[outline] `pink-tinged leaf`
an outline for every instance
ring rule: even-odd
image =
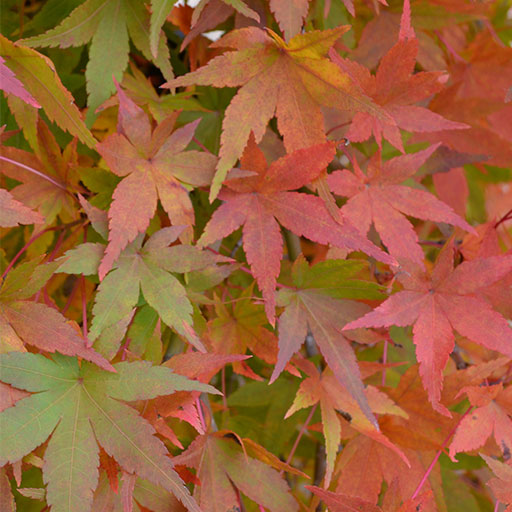
[[[450,289],[457,289],[460,294],[469,294],[477,292],[483,288],[492,284],[504,278],[508,273],[512,271],[512,256],[491,256],[485,259],[479,258],[469,261],[462,262],[444,282],[441,289],[449,290]]]
[[[333,405],[328,399],[320,400],[320,408],[324,434],[326,447],[326,471],[324,479],[324,483],[327,488],[330,484],[334,468],[335,458],[339,447],[341,436],[341,427],[338,415]]]
[[[308,12],[309,4],[309,0],[270,0],[270,8],[274,15],[287,41],[299,33]]]
[[[0,412],[14,405],[18,401],[31,395],[24,391],[10,386],[6,384],[0,383]],[[0,510],[4,510],[1,507]]]
[[[191,352],[183,354],[179,354],[174,356],[163,364],[172,369],[181,375],[191,378],[195,378],[203,382],[209,382],[214,375],[220,371],[225,365],[250,358],[250,356],[246,355],[209,353],[202,354]]]
[[[372,205],[373,220],[375,227],[379,234],[383,243],[387,248],[391,254],[400,255],[407,255],[412,261],[423,262],[424,256],[423,250],[418,243],[418,237],[412,225],[396,208],[397,201],[392,205],[385,200],[386,196],[381,190],[370,196],[373,200]],[[352,203],[350,209],[352,223],[356,222],[355,214]],[[380,191],[382,197],[377,197]]]
[[[406,40],[415,38],[415,34],[414,30],[411,25],[411,15],[410,0],[404,0],[403,9],[400,25],[399,40]]]
[[[475,233],[474,228],[456,214],[451,207],[442,202],[429,193],[425,191],[408,187],[395,186],[391,185],[384,190],[383,196],[395,209],[408,215],[415,216],[422,219],[438,222],[445,222],[460,227],[468,232]],[[419,210],[417,205],[422,205]]]
[[[86,346],[85,341],[58,311],[43,304],[32,302],[18,301],[10,304],[5,304],[2,309],[2,314],[9,322],[18,336],[26,343],[37,347],[48,352],[58,352],[72,356],[79,356],[109,371],[113,371],[112,365],[98,353]]]
[[[214,212],[201,237],[198,242],[199,247],[203,247],[227,236],[240,227],[246,220],[249,214],[249,210],[253,205],[251,200],[245,196],[232,196]]]
[[[405,264],[402,273],[397,276],[406,289],[393,295],[378,307],[363,317],[346,325],[343,329],[351,329],[361,327],[379,327],[391,325],[405,326],[414,323],[413,336],[423,384],[435,409],[444,414],[449,413],[440,402],[440,395],[442,387],[442,373],[454,346],[453,330],[475,342],[489,349],[498,351],[508,356],[512,356],[512,329],[506,319],[494,310],[478,291],[486,282],[493,282],[497,276],[508,273],[509,257],[494,257],[471,261],[469,265],[458,272],[453,270],[453,244],[449,243],[442,249],[434,268],[428,276],[421,267]],[[478,284],[476,288],[464,286],[458,279],[470,279],[466,271],[482,269],[489,266],[489,272],[484,271],[481,279],[477,279]],[[500,259],[506,268],[498,270]]]
[[[382,175],[375,180],[380,183],[393,184],[398,185],[408,178],[414,175],[417,171],[430,157],[439,148],[440,144],[435,144],[426,149],[417,152],[398,156],[382,163]]]
[[[7,512],[16,512],[16,506],[13,494],[12,493],[10,483],[6,473],[6,468],[0,468],[0,510]]]
[[[34,223],[39,224],[44,222],[44,218],[39,213],[32,210],[19,201],[15,200],[7,190],[0,189],[0,226],[5,227],[13,227],[22,224],[32,224]]]
[[[354,329],[362,327],[380,327],[393,325],[402,326],[411,325],[418,317],[420,308],[424,305],[425,299],[422,295],[414,291],[402,291],[393,295],[378,307],[358,320],[348,323],[342,330]]]
[[[165,119],[152,130],[151,122],[144,110],[133,102],[117,84],[119,101],[118,132],[107,137],[97,145],[97,151],[101,154],[113,173],[124,178],[115,189],[109,211],[109,242],[104,259],[100,267],[99,275],[101,280],[111,268],[122,250],[140,233],[145,231],[156,210],[158,198],[173,225],[187,226],[181,234],[181,241],[189,243],[193,239],[194,212],[188,190],[181,181],[193,186],[208,185],[218,159],[213,155],[196,151],[184,151],[191,140],[198,122],[193,122],[172,132],[177,117],[171,115]]]
[[[367,139],[373,134],[377,143],[381,147],[383,137],[405,154],[400,129],[416,132],[436,131],[436,129],[456,130],[468,128],[468,125],[448,120],[426,108],[415,105],[443,89],[443,75],[438,72],[423,72],[413,74],[419,44],[407,19],[410,15],[408,0],[404,5],[404,30],[403,35],[382,58],[375,76],[371,75],[364,67],[342,57],[332,48],[329,54],[334,64],[349,75],[358,85],[362,92],[373,99],[388,115],[384,116],[376,116],[368,110],[360,111],[351,119],[351,124],[345,134],[350,140],[361,142]],[[342,117],[338,119],[334,117],[332,121],[334,126],[346,124],[346,119]]]
[[[442,374],[454,346],[454,337],[451,326],[434,296],[427,296],[422,306],[413,330],[413,337],[416,348],[417,359],[420,364],[420,374],[434,408],[443,415],[450,416],[450,412],[444,406],[440,404],[442,383]]]
[[[2,66],[8,66],[10,70],[23,85],[26,90],[44,110],[49,119],[57,123],[59,127],[76,137],[90,148],[94,147],[97,142],[83,121],[82,115],[75,103],[72,95],[63,85],[52,61],[47,57],[34,50],[23,45],[14,43],[0,34],[0,53],[7,63]]]
[[[279,350],[278,359],[276,363],[269,383],[272,384],[281,373],[289,360],[300,348],[307,334],[307,320],[302,307],[298,300],[293,300],[279,317]]]
[[[255,202],[254,210],[247,219],[243,229],[244,248],[248,262],[265,299],[265,305],[267,316],[271,324],[275,324],[275,300],[274,293],[276,286],[276,281],[280,271],[280,261],[282,256],[283,244],[280,227],[272,215],[267,213],[259,202]]]
[[[155,211],[157,203],[157,194],[155,185],[148,172],[131,174],[119,183],[113,195],[113,201],[109,211],[109,243],[99,269],[100,280],[109,272],[123,249],[136,238],[138,234],[145,231]]]
[[[261,141],[269,121],[277,111],[279,129],[283,136],[288,152],[325,140],[322,123],[321,105],[345,110],[371,112],[377,118],[391,119],[353,84],[339,69],[326,59],[327,50],[346,32],[346,27],[341,26],[334,29],[298,34],[287,43],[274,33],[271,37],[261,29],[252,27],[230,32],[212,46],[236,48],[236,50],[210,60],[207,65],[191,73],[167,83],[166,88],[191,85],[242,86],[226,109],[221,138],[220,158],[210,191],[210,200],[215,199],[227,174],[241,156],[252,130],[257,142]]]
[[[138,171],[139,166],[143,165],[144,161],[137,149],[134,145],[130,143],[126,137],[122,134],[114,133],[101,142],[96,145],[96,149],[102,156],[112,172],[121,177]]]
[[[124,135],[135,146],[145,148],[149,146],[151,135],[151,125],[145,112],[129,98],[120,86],[116,79],[112,77],[116,88],[119,101],[118,120],[118,133]]]
[[[334,493],[314,486],[306,486],[306,488],[322,499],[322,500],[329,508],[333,512],[382,512],[382,509],[377,505],[357,497]]]
[[[411,105],[403,106],[398,105],[390,108],[390,113],[402,129],[413,132],[432,132],[444,130],[461,130],[470,128],[468,124],[453,121],[449,120],[434,112],[423,107]]]
[[[470,386],[463,389],[466,393],[473,408],[462,420],[458,426],[450,446],[450,458],[460,451],[470,451],[481,448],[493,432],[497,444],[504,454],[508,453],[512,446],[512,421],[509,417],[510,411],[510,402],[508,389],[504,391],[502,384],[492,386],[476,387]]]
[[[41,108],[41,106],[25,88],[23,84],[18,80],[13,72],[4,64],[5,60],[3,57],[0,57],[0,87],[5,93],[14,95],[18,97],[28,104],[36,108]]]
[[[123,505],[123,512],[133,512],[133,493],[136,481],[137,478],[135,474],[130,474],[126,472],[123,472],[122,477],[121,497],[121,501]]]
[[[328,182],[336,194],[350,197],[341,210],[342,214],[365,235],[373,224],[390,253],[398,259],[407,259],[423,265],[424,255],[423,250],[418,243],[418,238],[411,223],[404,218],[404,214],[438,222],[446,222],[460,227],[470,232],[474,231],[472,227],[454,212],[451,207],[441,202],[428,192],[409,187],[401,184],[404,180],[413,175],[435,150],[437,145],[416,153],[400,156],[383,163],[374,157],[369,163],[366,175],[356,166],[356,172],[338,171],[329,176]],[[422,204],[422,208],[418,208],[418,204]],[[362,249],[369,254],[368,249]],[[354,248],[355,245],[346,247]]]
[[[486,300],[480,297],[464,296],[456,296],[452,295],[447,297],[440,297],[440,303],[444,312],[454,329],[471,340],[484,346],[492,350],[496,350],[512,358],[512,329],[506,319],[492,308]]]

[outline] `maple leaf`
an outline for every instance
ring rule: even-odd
[[[418,50],[418,42],[410,25],[410,10],[408,2],[404,2],[404,8],[398,42],[383,56],[375,76],[364,66],[351,59],[342,58],[332,47],[329,51],[329,55],[334,63],[360,87],[361,92],[370,97],[389,115],[376,117],[370,112],[357,112],[351,120],[351,124],[346,136],[350,141],[359,142],[366,140],[373,134],[379,146],[382,147],[382,136],[403,153],[404,149],[399,128],[412,132],[433,132],[441,130],[453,130],[469,128],[469,125],[448,120],[426,108],[415,104],[441,90],[446,77],[443,72],[420,72],[413,74]]]
[[[334,464],[340,441],[342,429],[337,411],[342,412],[350,418],[350,425],[358,431],[389,448],[399,455],[404,462],[409,465],[407,458],[400,449],[391,442],[375,427],[379,425],[373,416],[373,411],[381,414],[393,414],[407,417],[407,414],[386,395],[374,387],[364,389],[366,408],[372,411],[371,419],[359,404],[328,370],[320,374],[316,369],[313,364],[308,362],[303,368],[308,373],[309,377],[302,381],[293,403],[284,418],[287,418],[299,409],[311,406],[319,402],[322,420],[322,426],[326,443],[327,462],[324,483],[325,487],[329,487],[334,468]]]
[[[495,478],[490,479],[487,483],[499,501],[508,505],[508,506],[505,512],[512,512],[512,469],[511,465],[482,454],[479,455],[484,459],[495,475]]]
[[[484,154],[488,156],[488,164],[509,168],[512,155],[512,147],[508,121],[510,109],[504,103],[504,96],[512,81],[512,72],[508,63],[512,57],[512,49],[497,42],[491,34],[481,31],[465,49],[465,59],[453,59],[449,64],[450,84],[433,99],[429,106],[434,113],[466,123],[470,128],[466,130],[447,131],[447,130],[414,135],[416,140],[441,141],[452,149],[475,156]]]
[[[41,106],[25,88],[23,84],[17,79],[15,74],[11,70],[10,68],[5,65],[5,59],[0,56],[0,89],[8,94],[12,94],[22,99],[26,103],[36,108],[41,108]]]
[[[73,166],[77,159],[76,142],[72,142],[62,151],[46,123],[39,119],[37,123],[37,154],[6,145],[0,147],[0,160],[2,160],[2,173],[11,178],[22,183],[9,191],[14,198],[32,208],[36,208],[43,217],[46,225],[53,223],[58,215],[63,221],[70,222],[76,220],[78,214],[75,200],[72,193],[83,191],[79,183],[79,175]]]
[[[241,155],[252,131],[257,142],[261,141],[270,119],[276,114],[279,130],[283,136],[286,150],[290,152],[325,141],[323,117],[320,106],[328,106],[343,110],[369,112],[378,117],[387,117],[385,113],[360,91],[347,75],[326,58],[327,51],[346,30],[346,25],[335,29],[323,31],[314,31],[297,35],[287,44],[276,34],[253,27],[233,31],[214,43],[213,47],[227,47],[235,49],[211,60],[205,67],[166,83],[166,87],[188,86],[193,84],[226,87],[242,86],[226,110],[221,138],[220,158],[210,192],[211,201],[216,197],[227,174]]]
[[[129,478],[125,478],[120,492],[116,493],[111,487],[105,471],[100,471],[99,482],[95,492],[92,507],[92,511],[127,512],[133,509],[133,512],[166,512],[170,511],[175,512],[183,512],[186,510],[172,494],[147,480],[135,477],[134,475],[129,475],[134,481],[130,482]],[[131,496],[126,496],[127,492],[122,490],[129,483],[133,484]],[[179,473],[179,467],[175,467],[175,471]],[[118,477],[116,471],[116,483]],[[124,473],[124,478],[128,474]]]
[[[197,437],[183,453],[173,459],[176,464],[183,464],[197,469],[197,475],[202,485],[195,486],[194,495],[198,499],[202,512],[211,512],[237,510],[240,506],[237,489],[252,500],[272,512],[281,512],[298,511],[297,503],[290,493],[285,480],[275,469],[254,458],[245,455],[238,443],[231,439],[233,434],[221,431]]]
[[[243,354],[248,349],[259,358],[267,363],[272,365],[276,363],[278,348],[276,335],[265,327],[266,317],[263,306],[259,304],[255,304],[252,298],[255,286],[250,286],[241,293],[231,308],[218,299],[214,302],[216,317],[208,322],[204,335],[207,347],[217,354]],[[233,362],[233,371],[250,378],[257,380],[263,379],[255,373],[244,360]],[[300,375],[290,364],[285,368],[298,376]]]
[[[0,380],[20,388],[35,393],[0,413],[0,428],[2,432],[2,443],[0,447],[0,465],[17,461],[40,445],[51,435],[44,457],[43,478],[47,486],[47,500],[53,511],[87,511],[91,509],[92,495],[98,481],[98,444],[126,470],[163,487],[180,499],[189,510],[199,512],[199,508],[174,470],[164,445],[155,437],[153,428],[130,407],[120,401],[131,401],[171,394],[178,390],[218,393],[213,387],[184,378],[163,367],[153,366],[148,362],[118,363],[114,365],[116,373],[109,373],[86,363],[80,367],[76,359],[55,354],[53,361],[39,354],[13,352],[0,355]]]
[[[112,370],[110,363],[99,354],[87,346],[84,340],[77,331],[64,316],[55,309],[46,305],[29,300],[48,280],[60,265],[56,262],[40,265],[44,255],[33,260],[24,262],[18,265],[8,273],[0,290],[0,352],[25,351],[25,344],[31,345],[47,352],[53,352],[57,351],[70,356],[79,356],[107,370]]]
[[[453,245],[450,241],[441,251],[434,268],[429,276],[416,264],[409,262],[403,264],[401,273],[397,276],[404,286],[404,290],[394,294],[377,308],[363,317],[346,325],[343,329],[352,329],[360,327],[379,327],[392,325],[403,326],[414,324],[413,335],[422,380],[434,409],[446,415],[450,415],[449,411],[440,402],[443,376],[442,372],[454,347],[454,337],[453,330],[473,341],[490,349],[498,351],[510,357],[512,353],[511,339],[512,331],[505,318],[493,310],[479,292],[483,288],[499,280],[512,269],[512,256],[498,256],[465,261],[453,269]],[[474,317],[474,312],[478,312],[478,318]]]
[[[22,40],[23,44],[33,47],[54,47],[67,48],[71,46],[81,46],[90,41],[89,56],[85,73],[88,96],[88,106],[87,121],[94,122],[94,113],[97,107],[115,92],[113,77],[120,81],[128,63],[129,45],[129,35],[136,48],[160,69],[167,80],[172,79],[173,75],[170,63],[170,55],[163,32],[159,30],[157,58],[153,57],[150,47],[150,15],[143,2],[136,0],[86,0],[56,27],[43,34]],[[105,55],[109,56],[108,72],[106,72]]]
[[[310,268],[303,257],[298,257],[292,269],[292,277],[297,290],[283,289],[278,294],[278,304],[286,307],[279,319],[279,352],[278,359],[270,380],[270,384],[277,378],[292,355],[299,350],[306,337],[309,329],[327,363],[340,383],[356,401],[366,416],[376,425],[377,423],[368,404],[356,358],[349,342],[340,331],[346,323],[369,309],[366,304],[347,299],[368,298],[378,299],[381,294],[378,286],[372,283],[354,279],[366,264],[359,261],[328,260]]]
[[[385,512],[389,510],[389,512],[416,512],[425,510],[425,506],[431,500],[432,496],[431,492],[423,493],[417,498],[408,500],[398,509],[389,509],[386,507],[382,508],[372,503],[360,498],[332,492],[313,486],[307,486],[305,487],[322,499],[332,512]]]
[[[425,474],[425,470],[431,462],[436,452],[401,447],[410,463],[410,467],[394,452],[387,447],[367,436],[359,435],[346,443],[336,463],[336,467],[339,472],[336,476],[337,482],[336,493],[360,499],[375,506],[379,499],[384,481],[388,482],[388,489],[392,489],[393,482],[398,482],[398,488],[394,493],[394,497],[405,501],[412,495]],[[428,492],[433,491],[442,503],[443,491],[439,466],[435,466],[424,486]],[[439,508],[434,503],[422,509],[422,512],[438,512]],[[398,417],[387,415],[382,420]],[[396,512],[397,508],[390,508],[389,512]],[[411,512],[416,512],[414,507]]]
[[[99,270],[100,280],[109,271],[113,263],[129,242],[133,241],[138,234],[145,231],[156,210],[158,197],[173,224],[188,226],[182,237],[187,241],[191,240],[194,221],[194,210],[187,191],[182,182],[194,186],[209,185],[217,159],[212,155],[194,150],[185,151],[193,136],[199,120],[173,131],[175,117],[171,116],[162,122],[151,133],[151,124],[145,112],[128,98],[117,83],[119,101],[119,116],[118,133],[111,135],[97,145],[97,150],[103,157],[112,171],[117,175],[124,178],[118,185],[113,194],[113,200],[109,210],[109,244]]]
[[[151,52],[154,58],[158,57],[160,38],[161,30],[176,1],[177,0],[151,0],[150,32],[149,37],[149,44]]]
[[[34,50],[12,42],[0,34],[0,53],[6,64],[2,66],[7,67],[24,86],[28,94],[32,96],[44,110],[50,120],[56,122],[62,129],[79,138],[80,141],[90,147],[94,147],[96,141],[86,126],[70,92],[64,87],[60,80],[53,63],[50,59]],[[2,85],[7,83],[2,75]]]
[[[9,512],[16,512],[14,497],[12,494],[10,483],[5,468],[0,468],[0,507],[2,511]]]
[[[21,224],[26,224],[41,223],[45,221],[39,213],[35,212],[20,202],[15,200],[7,190],[0,189],[0,226],[5,227],[12,227]]]
[[[269,6],[275,17],[285,37],[285,40],[288,41],[301,31],[299,30],[301,29],[308,12],[309,6],[309,0],[270,0]]]
[[[420,481],[424,479],[427,468],[429,468],[428,478],[424,482],[425,492],[432,492],[439,507],[434,503],[426,504],[422,512],[437,512],[444,501],[440,465],[430,466],[437,450],[441,449],[449,433],[453,431],[456,420],[441,415],[428,406],[428,398],[421,384],[417,369],[419,365],[412,365],[400,380],[398,387],[383,390],[406,415],[388,414],[379,417],[380,432],[405,454],[410,465],[406,465],[403,459],[394,451],[384,444],[367,435],[359,435],[355,437],[344,429],[344,437],[350,439],[344,446],[336,463],[336,492],[342,494],[361,498],[376,505],[382,490],[382,483],[387,482],[389,488],[384,499],[394,497],[388,508],[383,507],[386,512],[395,512],[401,499],[405,502],[414,494]]]
[[[192,330],[192,306],[188,298],[184,286],[170,273],[182,273],[204,268],[226,259],[187,245],[167,246],[174,242],[182,229],[181,227],[162,228],[152,235],[142,247],[142,234],[125,249],[112,270],[99,285],[93,309],[94,316],[88,338],[93,342],[107,328],[126,318],[138,302],[140,289],[148,304],[157,311],[162,321],[184,336],[199,349],[204,350],[203,345]],[[105,246],[99,243],[85,243],[65,253],[59,272],[74,273],[89,275],[96,273],[104,256]]]
[[[392,262],[388,255],[380,251],[367,240],[361,237],[355,228],[347,223],[340,225],[331,216],[320,198],[312,195],[290,191],[305,185],[320,175],[335,154],[335,143],[328,142],[305,149],[297,150],[268,165],[263,153],[251,137],[241,160],[242,169],[257,173],[253,176],[228,180],[219,197],[225,202],[215,211],[198,242],[198,246],[205,246],[225,237],[243,225],[243,244],[249,265],[265,300],[265,309],[271,325],[275,322],[275,300],[274,293],[284,246],[278,221],[286,228],[299,235],[324,244],[328,243],[355,250],[363,250],[383,261]]]
[[[474,233],[473,228],[453,211],[451,207],[440,201],[428,192],[402,185],[403,181],[415,174],[417,170],[438,147],[433,145],[428,149],[412,154],[403,155],[381,163],[377,154],[368,164],[367,174],[363,173],[355,159],[353,161],[355,173],[345,170],[332,172],[327,178],[327,183],[335,194],[349,197],[348,201],[341,209],[342,214],[365,235],[373,224],[390,253],[397,258],[407,258],[422,265],[424,258],[424,253],[418,242],[418,237],[413,227],[403,214],[423,219],[449,223]]]
[[[502,383],[489,386],[468,386],[462,389],[459,394],[465,393],[474,409],[462,419],[455,433],[450,446],[450,457],[461,451],[469,451],[481,448],[493,432],[498,445],[504,454],[510,453],[512,449],[512,420],[509,416],[512,412],[512,387],[503,388]]]
[[[159,397],[149,404],[145,401],[144,410],[153,409],[155,426],[161,435],[173,433],[165,423],[164,418],[174,417],[187,422],[191,425],[201,434],[205,433],[201,419],[197,401],[199,393],[191,393],[179,392],[170,397]],[[176,355],[163,364],[177,373],[191,379],[196,379],[207,384],[215,374],[228,363],[236,363],[250,357],[238,354],[232,355],[226,355],[214,353],[207,353],[192,352]],[[183,448],[175,435],[173,440],[167,436],[175,445]]]
[[[221,0],[220,5],[224,4],[232,9],[230,12],[230,15],[234,10],[248,18],[251,18],[258,23],[260,22],[260,17],[258,13],[249,7],[244,1],[240,0]],[[194,9],[191,22],[191,26],[194,27],[198,22],[202,13],[213,3],[219,9],[218,5],[216,1],[208,0],[201,0],[197,6]]]

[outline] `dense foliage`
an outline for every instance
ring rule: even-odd
[[[269,511],[396,512],[512,512],[512,9],[508,0],[283,0],[201,0],[191,5],[173,0],[2,0],[0,47],[0,274],[0,510],[71,512]]]

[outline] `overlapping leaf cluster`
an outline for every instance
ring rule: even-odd
[[[176,5],[174,0],[5,0],[0,21],[0,235],[0,511],[36,511],[309,511],[431,512],[512,510],[512,27],[507,1],[420,0],[204,0]],[[215,43],[208,38],[211,30],[222,31]]]

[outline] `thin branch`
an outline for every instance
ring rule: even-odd
[[[435,30],[434,32],[440,40],[444,45],[448,51],[453,57],[455,61],[462,62],[466,64],[467,64],[467,61],[457,53],[450,43],[447,42],[445,38],[441,35],[439,31]]]
[[[63,229],[68,229],[73,226],[83,222],[81,219],[80,220],[74,221],[70,223],[52,227],[47,228],[32,236],[26,244],[21,248],[8,265],[4,271],[0,278],[3,281],[8,273],[12,268],[16,262],[23,254],[28,248],[33,243],[45,233],[51,231],[55,231]]]
[[[348,125],[351,124],[352,121],[347,121],[342,123],[341,123],[330,128],[326,133],[326,137],[331,133],[336,130],[343,127]]]
[[[202,150],[212,155],[217,156],[211,151],[202,143],[194,136],[193,135],[192,139]]]
[[[496,228],[501,224],[509,220],[512,220],[512,209],[510,209],[499,221],[498,220],[494,226],[494,228]]]
[[[464,418],[473,410],[473,406],[470,406],[462,416],[457,423],[450,432],[443,442],[440,448],[423,476],[411,498],[413,500],[417,497],[421,489],[425,483],[433,469],[439,458],[441,454],[444,450],[454,434],[456,430]]]
[[[384,366],[387,362],[388,344],[388,340],[389,339],[385,338],[384,343],[383,353],[383,357],[382,359]],[[382,386],[386,386],[386,368],[384,367],[382,374],[382,380],[381,382]]]
[[[303,435],[317,408],[318,403],[312,407],[308,416],[303,424],[288,456],[285,463],[289,465],[292,459],[300,441]],[[283,468],[280,473],[281,475],[285,472]]]

